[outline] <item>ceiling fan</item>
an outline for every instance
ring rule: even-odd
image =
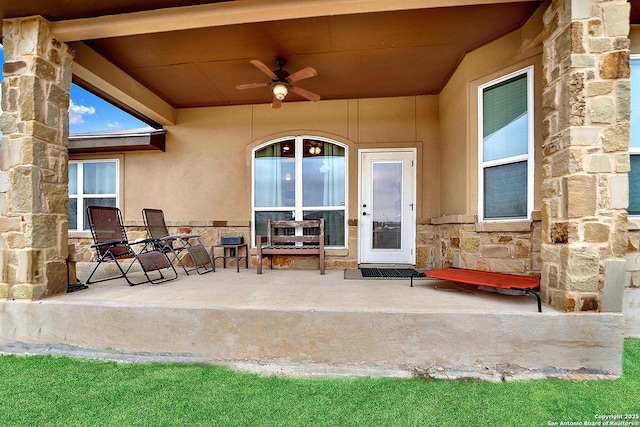
[[[273,93],[272,108],[280,108],[283,100],[290,91],[295,93],[311,101],[316,102],[320,100],[320,96],[317,94],[293,85],[293,83],[311,77],[317,76],[317,71],[311,67],[307,67],[291,74],[283,68],[286,63],[286,58],[277,58],[276,63],[280,69],[272,70],[261,61],[257,60],[251,60],[250,63],[271,78],[272,82],[240,84],[235,87],[240,90],[264,87],[270,87]]]

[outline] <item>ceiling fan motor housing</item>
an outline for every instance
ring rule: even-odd
[[[286,83],[286,78],[289,77],[290,73],[285,70],[281,69],[279,69],[273,71],[275,75],[276,75],[278,79],[277,81],[284,82]]]
[[[286,78],[289,77],[290,73],[283,69],[284,65],[287,63],[286,58],[281,57],[277,57],[279,58],[276,58],[276,63],[279,68],[280,69],[274,70],[273,69],[273,73],[277,76],[279,82],[287,83]],[[274,80],[275,84],[276,80]]]

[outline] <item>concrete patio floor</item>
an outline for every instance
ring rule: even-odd
[[[242,269],[238,273],[234,267],[203,275],[179,273],[178,279],[158,285],[146,284],[130,287],[121,279],[91,285],[86,289],[33,302],[0,301],[0,353],[35,354],[62,354],[118,360],[149,360],[214,363],[269,374],[339,376],[343,375],[406,376],[418,375],[433,378],[479,378],[491,381],[524,378],[579,376],[596,377],[615,377],[621,374],[624,323],[622,315],[613,313],[565,314],[544,305],[540,314],[534,296],[511,296],[492,293],[440,280],[418,279],[410,288],[408,279],[382,280],[345,280],[343,270],[330,270],[323,276],[316,270],[269,270],[258,276],[254,269]]]

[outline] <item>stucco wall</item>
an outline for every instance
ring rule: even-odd
[[[631,25],[629,34],[630,44],[630,54],[640,54],[640,26],[636,25]]]
[[[530,44],[526,38],[527,31],[519,30],[467,54],[441,93],[440,98],[441,160],[441,215],[477,215],[478,170],[477,166],[478,140],[477,130],[478,116],[478,108],[477,92],[480,85],[510,73],[533,65],[535,90],[534,111],[536,158],[536,167],[535,188],[540,189],[541,154],[538,149],[541,145],[541,130],[542,104],[540,96],[542,62],[542,45]],[[537,190],[533,208],[538,209],[541,205]],[[537,21],[532,18],[532,26]]]
[[[251,221],[251,149],[260,144],[274,138],[289,135],[313,135],[331,138],[349,145],[349,219],[357,219],[358,176],[357,150],[363,148],[383,148],[416,147],[422,163],[418,165],[417,179],[420,184],[426,178],[429,184],[418,196],[419,217],[428,218],[438,214],[439,163],[438,140],[438,101],[436,96],[422,96],[357,100],[284,103],[282,108],[273,110],[269,105],[183,109],[178,111],[177,125],[168,127],[167,152],[133,152],[124,154],[122,164],[123,191],[122,198],[125,221],[140,221],[143,207],[155,207],[163,209],[167,218],[174,221]]]
[[[241,233],[250,241],[251,223],[252,149],[265,142],[282,136],[311,135],[330,138],[348,146],[348,202],[349,236],[347,249],[327,251],[327,268],[353,268],[357,265],[358,173],[358,150],[368,148],[416,148],[418,161],[416,173],[417,199],[417,222],[422,223],[439,214],[439,108],[437,96],[390,98],[310,102],[285,102],[281,109],[273,109],[268,105],[239,106],[184,109],[178,110],[177,125],[167,127],[167,152],[130,152],[99,156],[120,159],[121,165],[120,206],[133,238],[142,228],[142,208],[161,208],[169,225],[202,234],[205,247],[217,243],[221,234],[232,232]],[[88,233],[71,233],[71,240],[81,252],[80,260],[87,261],[93,256]],[[97,156],[76,156],[76,158],[93,158]]]

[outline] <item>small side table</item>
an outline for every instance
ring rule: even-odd
[[[236,259],[237,272],[239,272],[240,266],[240,261],[244,259],[247,270],[248,268],[248,244],[229,245],[225,244],[221,244],[212,246],[211,251],[211,255],[212,261],[215,265],[216,260],[222,258],[223,260],[223,268],[226,268],[226,259]],[[215,250],[218,248],[222,248],[222,255],[215,256]],[[245,248],[243,254],[241,254],[241,248]]]

